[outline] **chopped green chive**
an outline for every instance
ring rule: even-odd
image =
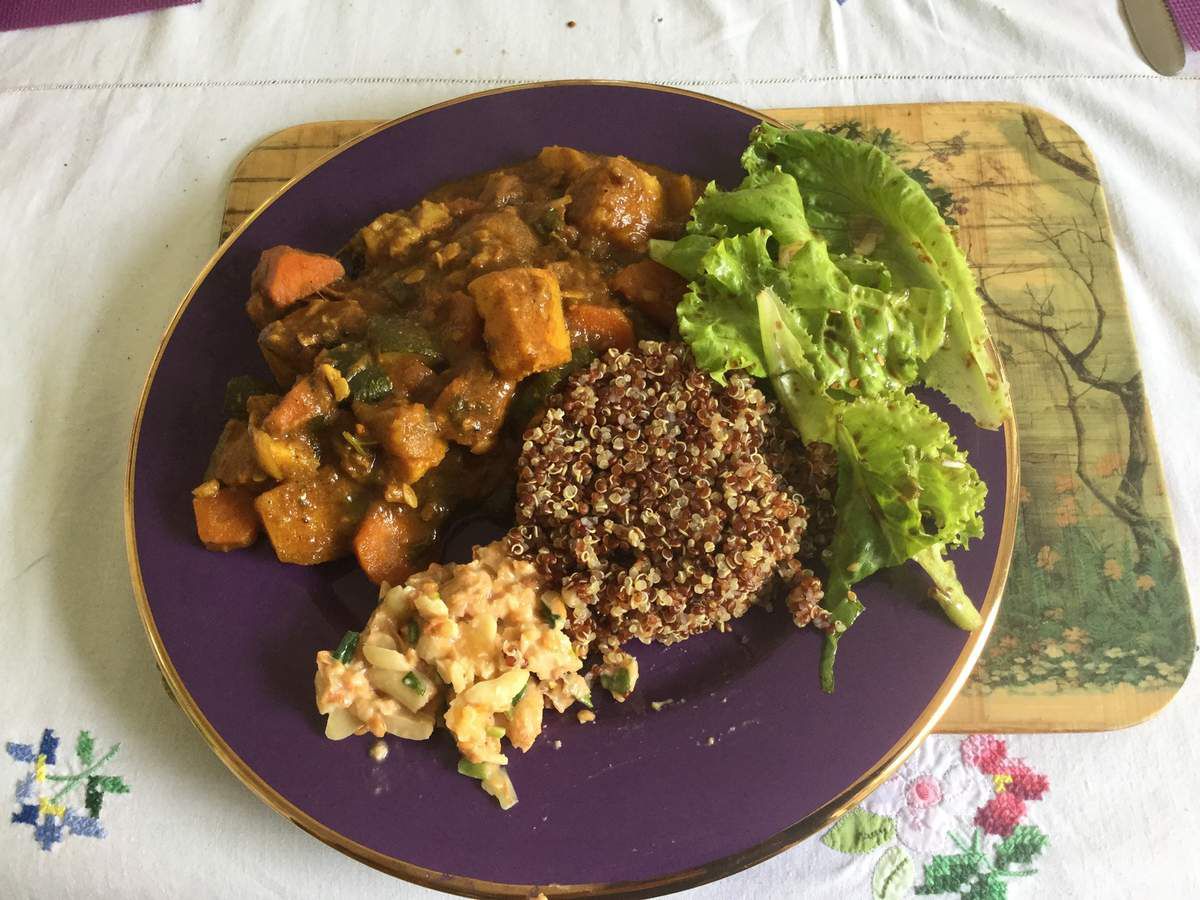
[[[541,609],[541,613],[542,617],[552,628],[556,628],[561,620],[562,619],[546,606],[544,604]]]
[[[363,439],[359,439],[348,431],[343,431],[342,436],[349,447],[358,454],[365,457],[371,456],[366,449],[366,446],[372,446],[375,442]]]
[[[459,761],[457,769],[460,774],[481,780],[487,777],[488,773],[487,764],[483,763],[474,763],[464,758]]]
[[[349,662],[355,651],[359,638],[359,632],[351,631],[347,631],[344,635],[333,654],[334,658],[344,664]]]
[[[514,707],[519,703],[526,693],[529,685],[528,680],[525,685],[521,688],[513,698],[512,705]]]
[[[405,625],[405,637],[410,646],[415,646],[420,636],[420,626],[416,620],[412,619]]]
[[[422,680],[413,672],[410,671],[403,676],[402,683],[421,696],[425,693],[426,687]]]
[[[502,738],[506,733],[505,729],[501,727],[493,725],[486,728],[487,735],[494,738]]]

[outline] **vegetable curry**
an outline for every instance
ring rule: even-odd
[[[546,147],[535,159],[440,187],[409,210],[384,213],[360,231],[335,258],[280,245],[264,252],[252,276],[247,310],[277,388],[243,376],[230,381],[226,394],[227,420],[193,503],[199,537],[210,550],[227,551],[251,545],[263,530],[281,561],[311,566],[353,553],[370,579],[394,584],[425,566],[443,525],[464,503],[511,514],[515,461],[525,426],[564,376],[610,348],[627,349],[640,339],[664,337],[673,327],[684,280],[646,257],[650,238],[678,238],[702,187],[692,178],[618,157],[599,156],[564,147]]]

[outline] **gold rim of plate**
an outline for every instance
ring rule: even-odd
[[[141,576],[135,528],[134,501],[135,472],[140,430],[149,393],[166,348],[179,321],[206,277],[242,233],[272,204],[308,174],[351,147],[392,126],[459,103],[508,92],[572,84],[609,85],[676,94],[699,99],[782,125],[756,110],[696,92],[645,83],[611,80],[561,80],[528,83],[473,93],[426,107],[380,124],[323,155],[285,183],[233,230],[208,260],[175,311],[159,343],[142,389],[133,424],[124,489],[124,512],[126,549],[138,612],[168,690],[219,759],[249,789],[272,809],[327,845],[373,868],[428,888],[474,897],[529,897],[540,891],[560,897],[623,896],[651,896],[690,888],[726,877],[776,855],[829,825],[891,776],[931,731],[966,682],[996,619],[1015,541],[1019,491],[1018,438],[1014,419],[1010,416],[1003,425],[1006,455],[1005,507],[997,557],[981,609],[982,625],[970,637],[935,696],[904,735],[872,766],[833,799],[774,836],[745,851],[657,879],[605,883],[509,884],[438,872],[374,850],[322,824],[276,791],[234,752],[201,711],[174,666],[158,631]]]

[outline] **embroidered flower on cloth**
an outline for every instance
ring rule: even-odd
[[[1049,790],[1048,778],[1019,759],[1009,757],[1005,740],[991,735],[974,735],[964,739],[933,738],[925,742],[896,775],[822,834],[821,844],[838,853],[848,869],[862,868],[865,882],[868,866],[870,895],[875,900],[895,900],[916,895],[945,895],[970,900],[1007,900],[1010,879],[1037,874],[1032,865],[1045,849],[1049,838],[1038,826],[1025,821],[1031,802],[1041,800]]]
[[[80,731],[75,744],[75,766],[61,761],[60,740],[52,729],[44,729],[39,744],[7,742],[4,748],[11,759],[30,767],[16,785],[14,800],[19,808],[9,817],[12,824],[32,826],[34,839],[43,851],[49,851],[67,835],[102,838],[107,834],[99,818],[106,795],[129,793],[129,787],[121,776],[105,773],[105,767],[119,751],[120,745],[116,744],[97,758],[93,736],[88,731]]]
[[[957,820],[981,806],[990,796],[990,786],[952,754],[938,753],[927,741],[914,753],[897,774],[864,801],[863,806],[870,811],[894,818],[898,840],[912,850],[932,852],[944,844],[946,832],[957,826]]]

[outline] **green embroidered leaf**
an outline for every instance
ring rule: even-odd
[[[130,789],[120,776],[104,776],[97,779],[96,780],[100,789],[106,793],[128,793]]]
[[[915,872],[913,862],[905,850],[897,845],[889,848],[882,854],[874,869],[872,877],[872,896],[877,900],[895,900],[907,896],[915,878]]]
[[[971,849],[955,856],[935,856],[924,866],[924,883],[916,888],[914,893],[920,895],[933,895],[945,893],[957,893],[966,889],[979,872],[980,865],[984,860],[983,855]]]
[[[94,776],[87,779],[85,793],[85,805],[88,810],[90,816],[94,818],[99,818],[103,802],[103,792],[100,788],[98,783],[100,779]]]
[[[1027,865],[1042,852],[1048,841],[1048,836],[1035,825],[1018,825],[1008,837],[995,848],[995,863],[998,868],[1005,869],[1014,863]]]
[[[859,806],[841,818],[821,839],[826,846],[841,852],[859,854],[869,852],[892,840],[895,833],[895,826],[890,818],[872,813]]]
[[[94,752],[94,740],[90,732],[84,730],[79,733],[76,745],[76,754],[82,764],[86,766],[93,762]]]
[[[960,895],[965,900],[1007,900],[1007,884],[997,873],[989,872],[970,884],[969,888]]]

